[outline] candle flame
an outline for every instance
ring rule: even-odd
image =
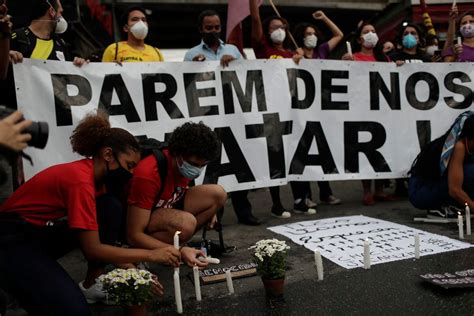
[[[458,215],[461,215],[460,211],[459,213],[458,211]]]
[[[175,234],[175,236],[178,235],[182,234],[181,233],[181,231],[176,231]]]

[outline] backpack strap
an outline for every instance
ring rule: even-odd
[[[118,62],[117,58],[118,54],[118,50],[119,42],[116,42],[115,45],[115,52],[114,61]]]
[[[152,151],[155,158],[157,162],[158,168],[158,172],[160,177],[161,185],[157,197],[160,198],[166,186],[167,171],[167,159],[164,155],[161,149],[153,149]]]

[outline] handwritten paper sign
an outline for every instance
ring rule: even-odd
[[[204,269],[199,271],[200,279],[202,284],[209,284],[213,283],[222,282],[226,280],[225,271],[231,269],[232,278],[234,279],[252,276],[256,275],[257,271],[256,272],[257,265],[254,263],[244,263],[246,264],[241,264],[228,267],[220,267]],[[188,276],[192,279],[192,273]]]
[[[474,269],[468,269],[470,270],[459,271],[452,273],[429,274],[421,275],[419,276],[426,281],[442,287],[447,289],[452,288],[474,288]]]
[[[347,269],[363,267],[363,243],[368,238],[370,245],[371,265],[400,260],[414,257],[414,236],[417,232],[420,236],[420,252],[421,256],[469,248],[470,244],[462,242],[440,235],[430,233],[399,224],[360,215],[309,221],[305,221],[267,228],[276,233],[284,235],[296,243],[304,246],[312,251],[319,249],[322,256]]]

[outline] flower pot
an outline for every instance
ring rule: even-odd
[[[275,298],[283,296],[284,292],[284,278],[278,279],[266,279],[262,278],[262,282],[263,282],[267,297],[271,298]]]
[[[144,304],[140,305],[126,306],[126,315],[129,316],[145,316],[146,314],[146,305]]]

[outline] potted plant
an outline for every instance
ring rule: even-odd
[[[266,292],[267,296],[276,297],[283,295],[283,290],[286,266],[286,260],[287,250],[291,248],[284,241],[280,241],[276,239],[267,239],[259,241],[248,249],[254,249],[253,259],[257,265],[257,273],[261,276]]]
[[[107,300],[123,306],[127,309],[127,314],[131,316],[146,315],[146,303],[153,297],[152,288],[154,281],[154,275],[148,271],[137,269],[115,269],[106,274],[99,276],[98,280],[103,283],[103,289],[107,296]]]

